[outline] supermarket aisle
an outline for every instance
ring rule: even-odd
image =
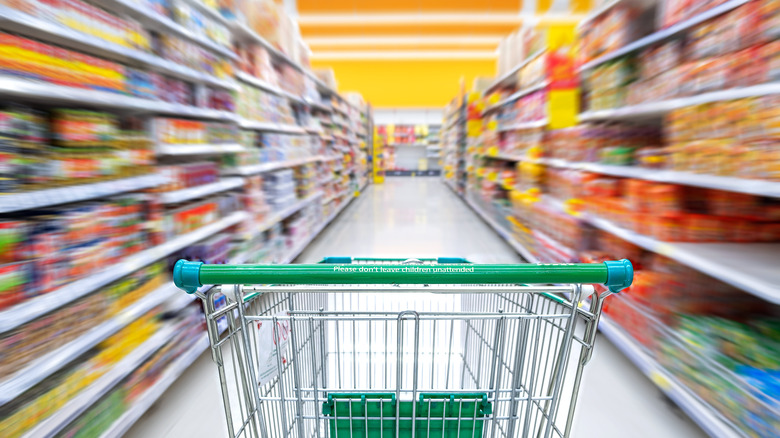
[[[296,261],[303,263],[317,262],[324,256],[348,255],[357,256],[418,257],[444,255],[461,256],[483,263],[515,263],[521,261],[515,252],[507,245],[437,178],[390,178],[385,185],[373,186],[350,206]],[[586,373],[573,436],[606,438],[643,437],[698,437],[703,435],[699,429],[662,398],[660,392],[619,352],[603,337]],[[160,437],[217,437],[226,435],[217,375],[209,354],[204,354],[127,435],[133,438]]]

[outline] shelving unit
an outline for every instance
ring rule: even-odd
[[[500,126],[497,130],[498,132],[515,131],[529,129],[542,128],[548,125],[548,119],[538,120],[532,121],[513,124],[505,126]]]
[[[167,390],[209,347],[209,342],[208,337],[205,333],[201,338],[194,343],[189,349],[171,363],[155,383],[141,395],[137,397],[133,405],[104,432],[100,437],[107,438],[123,436]]]
[[[608,53],[582,65],[580,70],[584,71],[635,51],[666,40],[709,20],[732,10],[749,2],[751,0],[730,0],[695,16],[641,38],[614,51]]]
[[[164,184],[168,180],[161,176],[155,174],[88,184],[82,184],[73,186],[19,193],[0,196],[0,213],[8,213],[88,200],[151,188]]]
[[[286,161],[264,163],[255,165],[245,166],[233,169],[228,169],[226,172],[227,175],[238,175],[245,176],[258,174],[268,172],[275,170],[294,167],[309,163],[320,161],[324,161],[323,157],[319,156]]]
[[[142,364],[147,359],[170,340],[175,334],[173,327],[167,326],[158,331],[147,340],[117,363],[107,372],[92,383],[73,398],[66,403],[53,415],[41,421],[31,430],[24,435],[25,438],[52,437],[61,431],[81,414],[98,401],[113,388]]]
[[[611,321],[608,316],[603,315],[599,323],[599,328],[602,334],[608,339],[646,376],[655,383],[657,387],[673,401],[710,436],[717,437],[741,437],[725,418],[704,402],[662,367],[634,340],[618,325]]]
[[[238,223],[247,219],[247,212],[240,211],[190,233],[179,236],[161,245],[140,252],[115,265],[108,267],[85,278],[72,282],[53,291],[27,300],[6,309],[0,311],[0,332],[6,332],[39,316],[46,314],[113,282],[122,278],[135,271],[175,252],[213,235]]]
[[[536,51],[506,73],[502,76],[494,81],[484,92],[485,95],[489,94],[498,88],[515,82],[517,74],[520,70],[546,52],[546,49]]]
[[[234,81],[213,76],[164,59],[154,55],[106,41],[96,39],[92,36],[50,21],[43,20],[5,6],[0,6],[0,28],[15,32],[34,38],[64,46],[75,50],[118,61],[136,63],[151,70],[178,78],[186,80],[231,90],[238,90]]]
[[[198,155],[211,155],[243,152],[245,148],[239,144],[232,143],[228,144],[158,144],[157,151],[158,156],[175,156]]]
[[[37,358],[15,373],[0,381],[0,406],[6,404],[92,348],[147,312],[171,298],[179,291],[169,283],[149,293],[115,316],[86,332],[72,341],[56,349]]]
[[[0,82],[0,95],[12,100],[36,103],[73,105],[95,107],[107,109],[128,110],[135,112],[149,114],[174,115],[179,116],[231,122],[236,120],[235,114],[229,112],[127,96],[115,93],[71,87],[10,77],[1,77]]]
[[[668,257],[746,291],[775,304],[780,304],[780,272],[776,268],[780,263],[780,243],[692,243],[662,242],[620,227],[602,218],[587,217],[588,222],[601,229],[648,250]],[[740,257],[732,257],[736,253],[741,253]]]
[[[313,73],[274,47],[244,24],[225,17],[199,0],[187,0],[188,5],[227,28],[233,42],[258,44],[270,52],[273,64],[278,68],[287,64],[314,82],[318,96],[312,95],[310,86],[303,97],[241,71],[229,74],[205,72],[144,51],[97,38],[74,28],[0,5],[0,30],[122,64],[128,67],[186,82],[194,87],[193,93],[210,90],[237,92],[246,84],[283,98],[291,105],[297,123],[304,123],[301,113],[315,117],[336,113],[341,115],[338,134],[309,125],[287,124],[243,119],[235,112],[173,103],[116,93],[6,76],[0,77],[0,94],[6,101],[53,107],[60,105],[113,112],[117,114],[144,117],[160,116],[206,122],[218,122],[247,131],[297,136],[313,136],[323,142],[322,148],[293,155],[300,158],[225,169],[217,181],[173,191],[149,191],[148,196],[157,200],[163,208],[179,208],[178,204],[215,197],[235,190],[245,190],[250,176],[316,163],[324,164],[343,159],[347,153],[358,159],[358,132],[367,133],[370,113],[349,101],[315,77]],[[245,211],[237,211],[193,231],[175,237],[49,292],[0,310],[0,334],[16,330],[25,324],[77,301],[160,260],[239,225],[246,225],[251,234],[233,237],[253,238],[323,198],[321,191],[315,193],[267,216],[262,223],[249,225],[250,215]],[[9,403],[145,314],[161,305],[172,311],[191,304],[193,299],[166,282],[107,320],[93,327],[76,338],[33,359],[25,367],[0,381],[0,406]],[[112,368],[44,418],[23,436],[31,437],[53,436],[63,431],[176,335],[169,325],[164,327],[115,364]],[[0,213],[15,213],[154,189],[171,182],[161,174],[143,175],[11,194],[0,197]],[[215,42],[195,27],[184,26],[134,0],[106,0],[98,5],[110,13],[131,17],[146,29],[174,36],[195,44],[221,59],[239,61],[229,44]],[[185,370],[207,349],[208,341],[205,334],[167,366],[161,377],[145,392],[102,435],[117,436],[125,433]],[[226,156],[251,152],[236,141],[228,143],[170,144],[156,143],[152,154],[160,165],[181,162],[199,163]],[[328,217],[312,225],[309,235],[292,246],[282,258],[284,263],[291,263],[320,232],[348,206],[355,188],[362,183],[364,174],[359,164],[339,168],[328,180],[335,185],[343,180],[347,187],[337,196],[344,200]],[[238,263],[252,258],[249,250],[233,259]]]
[[[780,83],[774,82],[752,86],[720,90],[655,102],[651,102],[611,109],[588,111],[580,114],[580,122],[593,121],[628,120],[636,119],[659,118],[674,110],[691,106],[723,101],[780,94]]]
[[[780,85],[767,75],[696,87],[699,91],[660,87],[665,72],[672,73],[697,63],[729,62],[740,54],[776,44],[777,36],[750,28],[732,39],[741,43],[725,48],[707,39],[750,13],[747,7],[727,16],[749,0],[728,0],[714,6],[682,7],[671,16],[662,15],[669,3],[611,0],[591,11],[579,27],[604,26],[583,38],[591,38],[590,54],[611,43],[601,40],[626,29],[613,30],[617,17],[630,16],[645,35],[612,51],[599,53],[578,68],[584,93],[583,108],[600,108],[579,113],[580,131],[545,131],[543,136],[524,135],[513,138],[501,135],[506,131],[547,127],[533,124],[504,122],[497,112],[511,110],[522,115],[517,99],[545,88],[546,80],[531,86],[512,85],[520,70],[516,68],[492,82],[478,99],[471,97],[467,114],[472,118],[480,111],[486,136],[469,138],[465,162],[470,178],[444,178],[444,182],[528,263],[568,263],[627,252],[642,265],[635,278],[640,302],[647,299],[648,290],[670,297],[624,322],[642,327],[649,314],[658,310],[664,334],[679,336],[679,350],[702,339],[702,345],[685,352],[724,366],[729,384],[692,373],[690,363],[670,346],[643,345],[629,335],[634,327],[621,327],[608,316],[602,316],[600,327],[603,334],[708,434],[714,437],[735,437],[762,433],[745,425],[769,421],[777,400],[760,378],[751,380],[744,368],[762,372],[772,368],[729,350],[729,345],[774,345],[768,335],[754,328],[764,321],[754,310],[735,310],[728,315],[714,311],[707,292],[716,290],[774,314],[780,303],[780,244],[760,232],[777,224],[777,217],[763,213],[776,208],[780,187],[775,175],[757,163],[754,172],[747,164],[737,172],[711,159],[719,153],[724,161],[733,159],[721,150],[698,151],[687,143],[701,142],[703,150],[718,141],[757,151],[757,144],[775,146],[767,129],[756,123],[757,128],[738,117],[765,120],[749,111],[738,113],[740,100],[780,95]],[[550,157],[583,156],[582,160],[601,160],[617,144],[631,151],[646,148],[649,155],[629,155],[627,162],[656,164],[617,165],[570,161]],[[668,194],[679,206],[666,214],[665,229],[652,219],[662,214],[648,205],[660,201],[661,194],[637,207],[646,186]],[[772,405],[730,407],[725,403],[701,398],[721,392],[749,393]],[[647,128],[649,143],[608,142],[633,129]],[[708,116],[715,119],[726,111],[735,129],[707,132]],[[445,128],[453,136],[457,126],[463,123],[451,104],[446,110]],[[688,107],[700,117],[690,131],[679,127],[689,119],[669,119],[670,112],[685,118]],[[643,68],[671,53],[680,55],[661,71]],[[502,215],[511,208],[518,227],[511,232],[496,215]],[[460,162],[459,149],[444,145],[445,161]],[[648,34],[642,25],[652,25],[663,20],[680,20]],[[606,109],[611,98],[639,103]],[[584,211],[615,211],[616,219],[583,213]],[[711,348],[698,352],[716,330],[721,330]],[[697,26],[718,18],[716,30]],[[746,237],[732,235],[740,226],[749,231]],[[632,185],[617,182],[609,177],[630,179]],[[682,362],[688,366],[665,368],[666,364]],[[478,131],[478,120],[471,121],[470,131]],[[661,341],[648,330],[642,332],[654,341]],[[762,35],[760,42],[749,39],[755,32]],[[682,304],[676,294],[690,294]],[[605,137],[605,143],[596,145],[599,134]],[[637,72],[636,77],[623,76],[626,71]],[[682,73],[682,81],[697,82]],[[601,24],[600,17],[616,12]],[[733,203],[733,214],[723,204]],[[730,219],[739,224],[728,230]],[[554,199],[555,194],[575,199]],[[762,213],[741,213],[752,208]],[[698,173],[670,169],[696,169]],[[696,30],[694,39],[685,35]],[[617,84],[606,83],[616,76]],[[560,172],[556,169],[588,172]],[[500,89],[500,97],[490,95]]]
[[[520,90],[514,93],[508,97],[491,106],[490,106],[483,111],[483,116],[495,111],[508,104],[514,102],[522,97],[537,91],[543,90],[549,86],[549,81],[543,81],[537,84]]]
[[[193,199],[199,198],[213,194],[238,188],[243,186],[245,182],[243,178],[224,178],[214,183],[197,186],[170,192],[165,192],[160,195],[160,202],[163,204],[174,204]]]
[[[775,198],[780,197],[780,182],[745,179],[741,178],[674,171],[644,168],[635,166],[625,166],[607,165],[595,163],[574,163],[558,159],[543,158],[536,160],[528,160],[553,167],[573,169],[620,177],[628,177],[653,181],[677,184],[763,196]],[[518,161],[523,159],[518,157]]]

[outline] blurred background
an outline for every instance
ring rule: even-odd
[[[0,0],[0,337],[0,435],[4,437],[115,437],[139,427],[148,436],[182,436],[181,429],[158,427],[171,417],[140,424],[151,407],[222,426],[222,411],[202,412],[176,386],[216,378],[216,370],[197,366],[211,361],[200,301],[182,293],[169,281],[173,263],[180,258],[216,263],[289,263],[325,256],[396,256],[404,237],[371,239],[402,224],[424,250],[470,251],[487,240],[471,226],[490,228],[497,243],[481,247],[488,262],[566,263],[629,258],[637,270],[633,287],[607,301],[600,342],[616,354],[618,384],[655,403],[632,414],[663,424],[678,408],[683,421],[668,423],[677,436],[776,437],[780,428],[780,53],[780,1],[768,0],[430,0],[362,1],[333,0]],[[585,386],[585,415],[626,426],[615,433],[576,427],[574,436],[625,436],[634,420],[609,417],[609,396],[597,396],[607,377]],[[338,221],[365,231],[361,238],[342,231],[314,240]],[[439,208],[441,199],[468,208],[468,215],[447,226],[451,207]],[[607,376],[609,362],[596,363]]]

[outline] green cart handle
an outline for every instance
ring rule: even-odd
[[[298,284],[515,284],[604,284],[614,293],[631,286],[633,279],[633,267],[629,260],[623,260],[589,264],[499,264],[439,265],[352,265],[348,264],[314,265],[216,265],[180,260],[174,265],[173,278],[175,285],[188,293],[193,293],[204,284],[241,284],[246,285],[269,284],[285,285]]]

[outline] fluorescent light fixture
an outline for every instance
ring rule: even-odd
[[[554,13],[546,14],[481,13],[360,13],[358,14],[300,14],[297,19],[299,26],[313,25],[322,26],[342,26],[391,25],[395,26],[404,25],[461,24],[472,26],[505,24],[512,25],[521,25],[524,21],[539,22],[577,23],[584,18],[585,14],[558,14]]]
[[[497,55],[495,51],[465,51],[461,50],[459,51],[333,51],[313,52],[311,59],[322,60],[430,60],[492,60],[496,59]]]
[[[442,35],[440,36],[383,36],[313,37],[305,38],[305,42],[311,47],[355,47],[359,46],[378,47],[412,46],[419,45],[438,45],[447,46],[451,45],[462,46],[475,46],[498,45],[504,35],[486,36],[462,36],[454,35],[452,36]]]

